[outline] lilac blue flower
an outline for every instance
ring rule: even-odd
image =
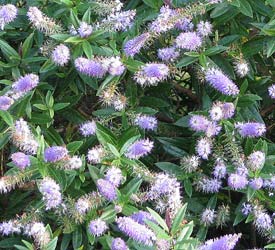
[[[79,27],[78,29],[78,33],[81,38],[85,38],[90,36],[92,34],[93,30],[92,26],[85,22],[81,22]]]
[[[92,60],[81,57],[80,57],[75,60],[75,66],[77,70],[81,73],[88,75],[88,76],[97,78],[101,78],[106,74],[107,70],[102,64],[99,60],[94,59]]]
[[[257,190],[261,189],[263,185],[263,179],[259,177],[257,178],[252,179],[249,181],[249,185],[252,189]]]
[[[177,48],[172,47],[168,47],[166,48],[158,49],[158,58],[162,60],[163,61],[173,61],[177,58],[178,58],[180,54],[176,49]]]
[[[138,159],[145,156],[150,153],[153,148],[153,142],[148,139],[142,139],[138,140],[131,145],[130,145],[125,154],[126,156],[127,157],[131,159]]]
[[[89,232],[95,236],[97,237],[101,236],[105,233],[108,228],[107,224],[106,223],[106,222],[101,219],[97,219],[92,221],[89,223]]]
[[[69,62],[70,56],[70,51],[68,47],[63,44],[59,44],[53,51],[51,57],[54,63],[60,66],[64,66],[65,65]]]
[[[150,37],[150,34],[148,33],[144,33],[126,42],[123,48],[125,55],[129,57],[129,56],[132,57],[137,54],[138,54]]]
[[[49,162],[53,163],[61,160],[67,156],[68,155],[68,151],[65,147],[59,146],[51,146],[53,147],[48,147],[44,152],[44,158],[45,162]]]
[[[118,167],[114,167],[114,166],[110,168],[109,168],[106,173],[105,175],[105,179],[110,182],[110,183],[116,187],[118,187],[121,183],[123,179],[123,176],[121,171]]]
[[[0,110],[6,110],[4,111],[8,110],[13,103],[14,102],[13,99],[7,96],[0,96]]]
[[[30,166],[31,164],[30,158],[29,155],[27,155],[21,152],[16,152],[11,155],[12,163],[17,166],[17,167],[21,169],[25,169],[25,168]]]
[[[13,83],[12,87],[16,92],[25,93],[31,90],[37,86],[39,82],[39,77],[35,74],[28,74],[24,76],[19,78],[16,82]]]
[[[235,190],[240,189],[242,189],[246,187],[248,183],[248,181],[246,177],[246,176],[241,175],[233,173],[234,174],[230,174],[228,178],[228,186],[231,188]]]
[[[95,135],[96,131],[96,125],[95,121],[88,121],[80,125],[79,129],[81,134],[86,137],[93,135]]]
[[[175,43],[176,47],[182,49],[184,49],[190,51],[194,51],[201,47],[202,45],[202,40],[200,36],[195,32],[184,32],[186,33],[182,33],[176,38]]]
[[[99,192],[103,197],[109,201],[115,201],[113,200],[117,199],[117,192],[115,187],[112,183],[107,180],[103,179],[98,179],[97,181],[97,185]]]
[[[255,137],[259,137],[263,135],[266,131],[266,127],[264,123],[252,122],[242,123],[240,122],[235,124],[235,127],[238,131],[242,137],[248,137],[252,138]]]
[[[139,126],[141,128],[145,130],[155,130],[157,127],[157,120],[154,116],[144,115],[138,115],[135,119],[135,124]]]
[[[17,8],[12,4],[5,4],[7,5],[0,6],[0,30],[3,30],[5,26],[6,25],[13,21],[17,16],[18,12]]]
[[[112,240],[111,249],[112,250],[128,250],[128,248],[124,240],[120,238],[116,238]]]

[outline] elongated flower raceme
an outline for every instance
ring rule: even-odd
[[[266,131],[266,127],[265,124],[256,122],[252,122],[242,123],[241,122],[235,124],[235,128],[238,130],[239,134],[243,137],[248,137],[252,138],[255,137],[259,137],[263,135]]]
[[[27,92],[31,90],[37,86],[39,82],[39,77],[35,74],[28,74],[24,76],[19,78],[16,82],[13,83],[12,87],[15,92],[18,93],[22,94]]]
[[[261,189],[263,185],[263,179],[260,177],[252,179],[249,181],[249,185],[252,189],[257,190]]]
[[[210,122],[207,118],[207,117],[200,115],[192,115],[189,121],[189,125],[191,129],[197,132],[204,132],[206,131],[208,126]]]
[[[178,58],[180,54],[176,49],[177,48],[171,47],[167,47],[169,48],[163,48],[158,50],[158,58],[162,60],[163,61],[173,61],[177,58]]]
[[[143,211],[138,211],[140,212],[137,212],[131,215],[131,218],[135,221],[139,223],[139,224],[146,225],[146,220],[148,220],[154,222],[154,220],[151,214],[147,212]]]
[[[0,30],[3,30],[5,26],[6,25],[13,21],[16,17],[18,12],[17,8],[13,5],[12,4],[8,4],[6,5],[0,6]]]
[[[198,140],[196,147],[196,151],[197,153],[202,159],[207,160],[212,151],[212,144],[211,140],[210,140],[207,138],[200,138],[202,139]]]
[[[4,236],[8,236],[10,235],[17,234],[21,233],[21,229],[22,225],[16,220],[11,220],[7,221],[4,221],[0,223],[0,234]]]
[[[50,234],[48,230],[46,229],[45,225],[41,222],[32,222],[34,223],[30,223],[24,226],[24,233],[27,235],[32,237],[37,245],[41,248],[44,248],[50,241]]]
[[[208,226],[212,224],[213,224],[216,217],[215,211],[211,209],[207,208],[202,212],[201,216],[201,220],[202,224],[206,225],[204,226]]]
[[[119,217],[116,221],[118,225],[118,227],[124,234],[141,244],[148,246],[153,246],[156,239],[156,237],[153,231],[145,226],[140,224],[129,217]]]
[[[178,20],[175,25],[176,28],[183,31],[187,32],[188,31],[192,31],[194,27],[194,24],[193,24],[191,19],[187,18],[183,18],[179,20]]]
[[[198,25],[197,26],[197,31],[200,36],[205,37],[211,34],[212,30],[212,24],[210,22],[206,21],[200,21]]]
[[[95,135],[96,131],[96,125],[95,121],[88,121],[80,125],[79,129],[81,134],[86,137],[93,135]]]
[[[205,78],[206,80],[212,87],[220,92],[225,95],[234,96],[238,94],[239,92],[239,90],[236,84],[231,80],[220,70],[214,68],[210,68],[206,70],[205,74]]]
[[[13,99],[7,96],[0,96],[0,110],[6,110],[4,111],[8,110],[13,103],[14,102]]]
[[[221,180],[216,178],[212,178],[202,177],[197,182],[197,189],[200,190],[205,193],[215,193],[219,192],[220,188],[221,188],[222,184]]]
[[[106,223],[106,222],[101,219],[97,219],[92,221],[89,223],[89,232],[95,236],[99,237],[99,236],[103,235],[108,228],[107,224]]]
[[[213,176],[218,179],[221,179],[225,177],[227,173],[227,169],[225,164],[223,160],[217,159],[215,163],[215,165],[213,171]]]
[[[122,75],[125,70],[125,67],[121,61],[121,58],[117,56],[115,57],[111,57],[102,59],[103,66],[108,70],[109,74],[114,75],[112,76],[117,76]]]
[[[247,62],[246,61],[242,59],[243,60],[237,60],[239,61],[235,62],[234,68],[238,76],[242,78],[246,76],[247,75],[249,71],[249,67]]]
[[[201,47],[202,45],[202,38],[195,32],[185,32],[187,33],[182,33],[176,38],[175,43],[177,48],[184,49],[190,51],[194,51]]]
[[[233,250],[241,236],[241,234],[228,234],[230,235],[226,235],[219,238],[213,239],[211,239],[207,241],[197,249],[200,250]]]
[[[39,190],[42,194],[43,198],[43,202],[44,200],[46,204],[46,210],[47,210],[58,207],[61,203],[62,202],[62,198],[61,194],[60,187],[54,180],[48,177],[45,177],[39,184]]]
[[[228,186],[235,190],[240,189],[242,189],[246,187],[248,183],[247,177],[246,176],[235,173],[231,174],[230,174],[228,178]]]
[[[247,161],[247,167],[254,171],[259,170],[264,166],[265,160],[265,154],[261,151],[255,151],[248,156]]]
[[[127,10],[129,11],[124,11],[112,13],[106,18],[101,21],[101,23],[97,24],[98,28],[105,29],[111,31],[123,31],[131,27],[133,23],[134,17],[135,19],[136,11],[134,10]]]
[[[164,80],[168,77],[169,73],[169,68],[165,64],[153,63],[148,63],[143,66],[142,66],[140,70],[135,73],[134,78],[138,84],[139,84],[142,86],[146,86],[146,85],[150,86],[154,86],[158,84],[160,82]]]
[[[31,165],[30,159],[29,155],[27,155],[21,152],[15,152],[17,153],[13,153],[11,156],[12,161],[17,167],[21,169],[25,169],[27,167]]]
[[[110,201],[117,199],[117,195],[115,186],[110,182],[106,180],[102,179],[98,179],[97,182],[97,186],[100,194],[105,198]]]
[[[44,160],[47,162],[51,162],[53,163],[61,160],[67,156],[68,152],[68,151],[65,147],[57,146],[52,146],[47,148],[44,153]]]
[[[145,130],[155,130],[157,127],[157,120],[154,116],[142,115],[138,115],[135,120],[135,124],[139,126],[141,128]]]
[[[144,33],[126,42],[123,48],[125,55],[129,57],[130,56],[132,57],[140,52],[140,50],[144,47],[145,43],[149,40],[150,36],[150,34],[148,33]]]
[[[138,140],[131,145],[129,147],[125,154],[128,158],[133,159],[138,159],[144,156],[145,156],[150,153],[153,147],[153,142],[148,139],[142,139]]]
[[[50,34],[56,33],[61,30],[61,28],[60,26],[56,24],[54,20],[48,17],[43,13],[36,7],[30,7],[27,13],[27,16],[29,20],[35,28],[44,33],[47,35],[52,35]]]
[[[255,217],[254,224],[257,230],[258,231],[263,234],[268,231],[271,230],[272,226],[272,220],[271,218],[266,212],[262,211],[255,211]]]
[[[123,177],[122,173],[120,169],[116,167],[112,167],[108,169],[105,175],[105,179],[113,185],[113,186],[118,187],[121,183],[123,179]]]
[[[89,76],[97,78],[101,78],[106,74],[107,70],[102,64],[100,61],[101,60],[94,59],[92,60],[81,57],[75,60],[75,66],[77,70],[81,73],[85,74]]]
[[[51,57],[54,63],[60,66],[62,66],[66,65],[69,61],[70,57],[70,51],[68,47],[62,44],[59,44],[53,51]]]
[[[96,146],[89,150],[88,153],[87,157],[90,162],[95,164],[100,163],[105,154],[104,148],[102,146],[98,145],[99,146]]]
[[[36,154],[38,147],[39,146],[32,133],[26,121],[25,121],[21,118],[15,122],[14,127],[12,133],[12,140],[14,144],[24,152],[32,155]]]

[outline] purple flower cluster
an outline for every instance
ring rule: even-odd
[[[197,26],[197,33],[202,37],[206,37],[210,35],[212,31],[212,24],[210,22],[206,21],[200,21]]]
[[[111,247],[111,250],[128,250],[128,248],[124,240],[120,238],[117,238],[113,239]]]
[[[206,225],[204,226],[208,226],[212,224],[213,224],[216,217],[215,211],[211,209],[207,208],[202,212],[201,216],[201,220],[202,224]]]
[[[154,116],[142,115],[138,115],[135,119],[135,121],[134,121],[136,125],[145,130],[155,130],[157,127],[157,120]]]
[[[180,54],[179,51],[175,50],[177,49],[173,47],[169,47],[167,48],[163,48],[158,50],[158,58],[162,60],[163,61],[173,61],[178,58]]]
[[[21,77],[15,82],[11,85],[11,90],[6,93],[5,95],[0,97],[0,110],[8,110],[9,108],[14,102],[16,100],[23,96],[37,86],[39,82],[39,78],[37,75],[33,74],[26,74],[25,76]]]
[[[184,32],[186,33],[182,33],[176,38],[175,43],[176,47],[182,49],[184,49],[190,51],[194,51],[201,47],[202,45],[202,38],[195,32]]]
[[[268,92],[269,96],[273,99],[275,99],[275,84],[272,85],[268,87]]]
[[[135,221],[142,225],[146,225],[146,220],[154,222],[154,220],[151,214],[147,212],[143,211],[138,211],[140,212],[137,212],[131,215],[131,218]]]
[[[240,189],[242,189],[246,187],[248,183],[247,177],[245,175],[241,175],[237,173],[233,173],[229,175],[228,180],[228,186],[233,189],[235,190]]]
[[[116,189],[114,185],[108,181],[104,179],[98,179],[97,181],[97,185],[99,192],[103,197],[109,201],[113,201],[117,199],[117,194]]]
[[[233,250],[234,248],[241,236],[241,234],[229,234],[216,239],[211,239],[207,241],[202,245],[197,249],[199,250]]]
[[[18,11],[16,7],[14,5],[10,4],[5,4],[7,5],[0,6],[0,30],[3,30],[5,26],[6,25],[13,21],[16,17],[18,13]]]
[[[63,159],[68,155],[68,151],[65,147],[59,146],[52,146],[47,148],[44,153],[44,158],[45,162],[50,162],[52,163],[57,162]]]
[[[239,90],[236,84],[225,75],[221,70],[213,68],[210,68],[206,70],[205,77],[206,81],[215,89],[221,92],[221,93],[225,95],[234,96],[238,94],[239,92]]]
[[[148,246],[153,246],[156,239],[156,237],[153,231],[145,226],[140,224],[129,217],[119,217],[116,221],[118,225],[118,227],[124,234],[141,244]]]
[[[125,154],[126,156],[127,157],[131,159],[138,159],[145,156],[150,153],[153,148],[153,142],[148,139],[142,139],[138,140],[130,145]]]
[[[262,168],[265,162],[265,154],[261,151],[256,151],[252,153],[248,156],[247,160],[247,164],[248,168],[249,168],[254,171],[259,170]]]
[[[150,36],[150,34],[148,33],[144,33],[126,42],[123,49],[126,56],[130,56],[132,57],[140,52],[140,50],[144,47],[145,43],[149,40]]]
[[[194,27],[194,24],[193,24],[191,19],[187,18],[183,18],[179,20],[178,20],[175,25],[176,28],[180,30],[185,32],[192,31]]]
[[[215,165],[213,171],[213,176],[218,179],[220,179],[225,178],[225,177],[227,173],[226,165],[225,164],[223,160],[219,159],[217,159],[215,163]]]
[[[104,68],[106,68],[110,75],[117,76],[118,76],[122,75],[125,70],[125,67],[121,61],[120,57],[117,56],[115,57],[104,58],[102,61]]]
[[[96,146],[89,150],[88,153],[87,157],[89,162],[96,164],[100,163],[102,158],[104,157],[105,153],[104,149],[103,147],[99,145],[100,146]]]
[[[107,71],[105,67],[102,64],[100,60],[96,59],[94,59],[92,60],[81,57],[80,57],[75,60],[75,66],[77,70],[81,73],[85,74],[89,76],[97,78],[101,78],[105,75]]]
[[[207,160],[212,151],[212,143],[210,139],[206,138],[202,138],[198,140],[196,147],[196,151],[197,153],[202,159]]]
[[[237,123],[235,124],[235,128],[238,130],[239,134],[243,137],[248,137],[252,138],[255,137],[259,137],[263,135],[266,131],[266,127],[265,124],[256,122],[249,122],[245,123]]]
[[[205,193],[215,193],[219,192],[220,188],[221,188],[222,184],[221,180],[220,180],[216,178],[211,178],[203,177],[198,180],[197,185],[198,190],[200,190]]]
[[[18,168],[22,169],[22,170],[31,165],[30,159],[29,155],[27,155],[21,152],[16,152],[11,155],[12,163],[16,165]]]
[[[96,131],[96,125],[95,121],[88,121],[82,124],[81,125],[79,129],[81,134],[86,137],[93,135],[95,135]]]
[[[69,61],[70,57],[70,51],[68,47],[62,44],[59,44],[53,51],[51,57],[54,63],[60,66],[62,66],[66,65]]]
[[[39,186],[39,190],[42,194],[44,202],[45,200],[46,206],[46,210],[48,210],[54,208],[55,208],[61,204],[62,200],[62,198],[60,190],[60,186],[52,179],[48,177],[46,177],[40,182]]]
[[[90,36],[92,34],[93,30],[92,26],[88,24],[85,22],[81,22],[79,27],[78,29],[78,33],[81,38],[85,38]]]
[[[123,180],[123,176],[121,170],[119,168],[115,167],[112,167],[108,169],[105,175],[105,179],[110,182],[110,183],[116,187],[117,187],[121,184]]]
[[[106,222],[101,219],[97,219],[92,221],[89,223],[89,232],[95,236],[98,237],[104,234],[105,232],[108,228],[107,224],[106,223]]]
[[[165,64],[155,63],[148,63],[143,66],[142,66],[140,70],[135,73],[134,78],[138,84],[139,84],[142,86],[146,86],[146,85],[150,86],[154,86],[158,84],[159,82],[163,81],[168,77],[169,73],[169,69]]]

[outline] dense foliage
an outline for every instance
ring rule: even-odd
[[[274,104],[275,90],[273,83],[275,41],[274,0],[125,0],[44,0],[8,1],[0,0],[0,147],[1,151],[0,186],[0,248],[25,250],[30,249],[90,249],[135,250],[156,249],[160,250],[179,249],[218,250],[275,248],[274,200],[275,184]]]

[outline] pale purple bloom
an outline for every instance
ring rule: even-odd
[[[194,51],[201,47],[202,43],[202,40],[200,36],[198,36],[196,32],[184,32],[186,33],[182,33],[176,38],[175,43],[177,48],[185,49],[186,50],[190,51]]]
[[[104,58],[102,61],[104,67],[108,70],[109,74],[113,75],[114,76],[118,76],[122,75],[125,70],[125,67],[121,61],[121,58],[117,56],[115,57]]]
[[[35,74],[28,74],[24,76],[19,78],[14,84],[13,82],[12,88],[17,92],[25,93],[31,90],[37,86],[39,82],[39,77]]]
[[[86,137],[93,135],[95,135],[96,131],[96,125],[95,121],[88,121],[86,122],[82,124],[81,124],[79,129],[81,134]]]
[[[239,61],[235,62],[234,68],[238,76],[242,78],[246,76],[247,75],[249,71],[249,67],[246,61],[244,60]]]
[[[139,126],[141,128],[145,130],[155,130],[157,127],[157,120],[154,116],[142,115],[138,115],[135,120],[135,124]]]
[[[204,226],[208,226],[212,224],[213,224],[216,217],[215,211],[212,209],[207,208],[202,212],[201,216],[201,220],[202,224],[206,225]]]
[[[42,194],[43,198],[43,202],[44,200],[46,204],[46,210],[48,210],[52,208],[55,208],[61,204],[62,200],[62,198],[60,190],[60,186],[52,179],[48,177],[47,177],[43,179],[39,185],[39,190]]]
[[[131,159],[138,159],[145,156],[150,153],[153,147],[153,142],[148,139],[142,139],[138,140],[131,145],[130,145],[125,154],[126,156],[127,157]]]
[[[195,155],[190,155],[192,156],[186,156],[182,158],[180,162],[181,166],[184,170],[185,172],[190,173],[195,172],[198,168],[200,164],[200,157],[199,157]]]
[[[257,230],[261,233],[263,233],[271,229],[272,227],[272,221],[270,216],[266,213],[262,211],[260,211],[255,213],[255,218],[254,223],[256,227]]]
[[[119,217],[116,221],[120,230],[129,237],[134,240],[141,244],[149,246],[153,246],[155,241],[156,241],[156,236],[152,230],[148,228],[144,225],[142,225],[134,221],[132,218],[128,217]]]
[[[233,173],[234,174],[230,174],[228,178],[228,186],[231,188],[235,190],[240,189],[242,189],[246,187],[248,183],[248,181],[246,177],[246,176],[241,175]]]
[[[0,110],[8,110],[13,103],[13,99],[7,96],[0,96]]]
[[[272,190],[275,190],[275,176],[273,176],[268,180],[269,179],[264,180],[264,187]]]
[[[63,162],[63,166],[61,166],[65,169],[70,170],[78,169],[82,167],[82,161],[80,157],[78,156],[72,156],[74,157],[69,156],[67,158],[66,156],[66,161]]]
[[[158,58],[162,60],[163,61],[173,61],[177,58],[178,58],[180,54],[176,49],[176,48],[173,47],[170,47],[166,48],[158,49]]]
[[[68,47],[62,44],[59,44],[53,51],[51,57],[54,63],[60,66],[62,66],[66,65],[69,61],[70,57],[70,51]]]
[[[5,221],[0,223],[0,231],[1,235],[6,236],[13,235],[11,234],[17,233],[21,233],[21,224],[14,220],[8,220],[10,221]]]
[[[214,68],[210,68],[206,70],[205,78],[206,80],[212,87],[220,92],[225,95],[234,96],[238,94],[239,92],[239,90],[236,84],[231,80],[221,71],[217,69]]]
[[[197,181],[197,188],[203,192],[206,193],[215,193],[219,192],[220,187],[221,189],[222,184],[221,180],[214,178],[209,178],[203,177]]]
[[[140,52],[141,48],[143,48],[145,44],[148,40],[150,38],[150,34],[148,33],[144,33],[126,42],[123,49],[126,56],[130,56],[132,57],[138,53]]]
[[[230,102],[224,102],[226,103],[222,103],[223,117],[223,119],[228,119],[234,116],[235,110],[234,104]]]
[[[196,151],[199,156],[203,159],[207,160],[212,151],[212,145],[211,141],[207,138],[202,138],[198,140],[196,147]]]
[[[241,234],[227,234],[229,235],[225,235],[219,238],[213,239],[211,239],[207,241],[197,249],[200,250],[233,250],[241,236]]]
[[[135,221],[139,223],[139,224],[146,225],[146,220],[154,222],[154,219],[150,213],[144,211],[140,211],[138,212],[137,212],[131,215],[131,218]]]
[[[95,164],[100,163],[101,160],[105,153],[103,147],[101,146],[96,146],[94,147],[88,151],[88,153],[87,157],[90,162]]]
[[[80,57],[75,60],[75,66],[77,70],[81,73],[85,74],[89,76],[97,78],[101,78],[105,75],[107,71],[105,67],[103,67],[102,63],[98,60],[94,59],[92,60],[81,57]]]
[[[205,132],[205,133],[207,137],[211,137],[215,136],[219,134],[222,128],[222,127],[215,122],[209,122],[209,123]]]
[[[134,78],[138,84],[139,84],[142,86],[147,86],[145,85],[154,86],[158,84],[158,83],[164,80],[168,77],[169,73],[169,69],[165,64],[155,63],[148,63],[143,66],[142,66],[140,70],[135,73]]]
[[[249,172],[248,171],[247,167],[243,164],[242,164],[236,168],[236,174],[246,177],[247,177]]]
[[[102,29],[106,29],[112,31],[123,31],[131,27],[133,23],[134,17],[135,19],[136,11],[134,10],[127,10],[129,11],[114,12],[107,16],[107,18],[103,19],[101,23],[99,25]]]
[[[95,236],[98,237],[104,234],[105,232],[108,228],[107,224],[106,223],[106,222],[101,219],[97,219],[92,221],[89,223],[89,232]]]
[[[261,151],[256,151],[252,153],[248,156],[247,162],[247,166],[254,171],[261,169],[264,165],[265,161],[265,154]]]
[[[266,131],[266,127],[264,123],[252,122],[248,122],[246,123],[237,123],[236,122],[235,127],[238,131],[242,137],[250,137],[250,138],[262,136]]]
[[[85,38],[91,35],[93,31],[93,30],[92,26],[88,24],[85,22],[81,22],[79,28],[78,27],[78,32],[81,38]]]
[[[275,99],[275,84],[274,84],[270,86],[269,85],[268,90],[269,96],[273,99]]]
[[[110,183],[116,187],[118,187],[121,183],[123,179],[123,176],[121,170],[117,167],[112,167],[108,169],[105,176],[105,179],[110,182]]]
[[[110,182],[106,180],[102,179],[98,179],[97,182],[97,186],[100,194],[109,201],[113,201],[113,200],[117,199],[117,194],[115,186]]]
[[[250,214],[252,211],[252,205],[249,203],[243,203],[242,206],[241,210],[242,214],[246,216]]]
[[[209,114],[211,118],[211,120],[215,121],[219,121],[219,120],[223,119],[224,115],[223,114],[223,110],[222,106],[223,107],[221,103],[215,103],[211,108],[209,111]]]
[[[225,178],[225,177],[227,173],[227,171],[224,161],[223,161],[219,159],[215,162],[214,171],[213,169],[213,174],[215,178],[220,179]]]
[[[68,155],[68,151],[65,147],[59,146],[51,146],[53,147],[48,147],[44,152],[44,158],[45,162],[56,162],[61,160],[67,156]]]
[[[257,178],[251,179],[249,183],[250,187],[255,190],[258,190],[262,188],[263,184],[263,179],[259,177]]]
[[[29,155],[27,155],[21,152],[16,152],[11,155],[12,163],[14,164],[21,169],[25,169],[27,167],[31,165],[30,159]]]
[[[194,24],[193,24],[191,19],[187,18],[184,18],[180,19],[180,20],[176,22],[175,26],[176,28],[185,32],[190,31],[192,31],[194,27]]]
[[[176,12],[175,10],[170,8],[167,6],[162,6],[160,10],[160,14],[158,15],[157,19],[152,22],[149,28],[150,31],[157,33],[162,33],[174,28],[175,24],[174,20],[173,19],[177,13]]]
[[[192,115],[189,121],[189,125],[191,129],[197,132],[205,132],[208,126],[210,121],[207,118],[207,117],[200,115]]]
[[[128,248],[124,240],[120,238],[117,238],[113,239],[111,247],[111,250],[128,250]]]
[[[212,30],[212,24],[210,22],[206,21],[200,21],[197,26],[197,32],[200,36],[205,37],[206,37],[211,34]]]
[[[156,248],[157,246],[156,250],[169,250],[172,248],[170,248],[171,246],[170,241],[163,239],[157,239],[156,244]]]
[[[3,30],[5,25],[13,21],[16,17],[18,13],[18,12],[17,8],[13,5],[11,4],[7,4],[0,7],[0,30]]]

